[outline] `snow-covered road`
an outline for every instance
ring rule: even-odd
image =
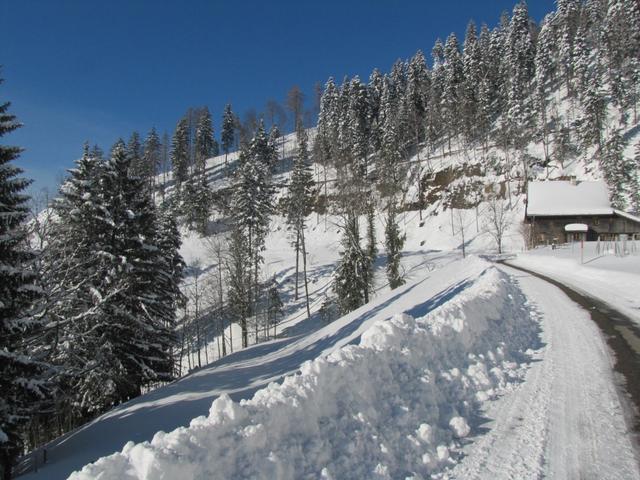
[[[476,438],[465,450],[466,457],[446,476],[450,478],[479,479],[545,478],[562,479],[636,479],[640,477],[636,455],[612,371],[612,358],[599,330],[586,311],[568,298],[560,289],[543,280],[507,267],[503,267],[519,284],[523,292],[533,305],[541,321],[543,347],[538,351],[523,383],[511,393],[488,405],[486,415],[490,420],[487,433]]]

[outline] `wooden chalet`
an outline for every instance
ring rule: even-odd
[[[583,182],[573,180],[569,181],[542,181],[529,183],[525,216],[525,220],[531,227],[531,234],[533,245],[564,243],[579,240],[594,241],[599,239],[604,241],[617,240],[624,236],[628,239],[640,239],[640,217],[612,208],[609,199],[609,191],[604,181],[587,181]],[[587,226],[586,231],[578,231],[570,226],[580,223]]]

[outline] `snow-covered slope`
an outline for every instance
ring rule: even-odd
[[[83,444],[113,448],[149,423],[168,431],[180,417],[185,425],[198,406],[206,414],[205,403],[217,397],[207,415],[193,419],[189,426],[167,434],[157,433],[150,443],[126,445],[122,452],[102,460],[71,477],[79,479],[265,478],[397,478],[401,472],[428,475],[456,463],[461,442],[477,422],[479,404],[503,391],[522,375],[522,364],[528,362],[524,351],[537,344],[537,323],[531,320],[524,298],[504,274],[477,257],[455,262],[372,302],[314,333],[301,337],[267,343],[245,350],[163,389],[116,409],[73,436],[59,448],[80,449]],[[127,431],[107,439],[105,426],[126,424]],[[88,452],[76,452],[76,457],[90,458]],[[42,474],[55,472],[55,463]],[[286,375],[283,384],[271,383]],[[50,457],[55,462],[56,449]]]

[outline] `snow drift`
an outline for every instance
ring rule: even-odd
[[[347,345],[327,356],[304,363],[298,373],[258,391],[252,399],[235,403],[226,394],[213,401],[208,417],[195,418],[189,426],[168,433],[158,432],[152,441],[138,444],[128,443],[121,452],[103,458],[70,476],[75,480],[102,479],[215,479],[238,478],[270,479],[317,478],[423,478],[455,464],[464,438],[473,433],[481,403],[497,394],[522,377],[527,357],[524,353],[538,338],[538,326],[530,317],[525,299],[509,277],[487,264],[480,272],[457,286],[455,295],[423,317],[415,319],[406,313],[376,323],[364,332],[358,345]]]

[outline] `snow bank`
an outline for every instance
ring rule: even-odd
[[[379,321],[363,333],[359,345],[347,345],[325,357],[304,363],[299,374],[286,377],[281,385],[273,383],[256,393],[252,399],[235,403],[225,394],[213,402],[208,416],[195,418],[189,426],[169,433],[158,432],[150,443],[127,444],[121,452],[101,459],[70,476],[73,480],[190,479],[250,478],[255,479],[336,478],[422,478],[455,464],[463,438],[471,434],[480,402],[494,396],[523,374],[521,353],[537,339],[537,325],[530,319],[523,296],[506,275],[487,265],[486,269],[462,285],[460,292],[421,319],[401,313],[385,321]]]

